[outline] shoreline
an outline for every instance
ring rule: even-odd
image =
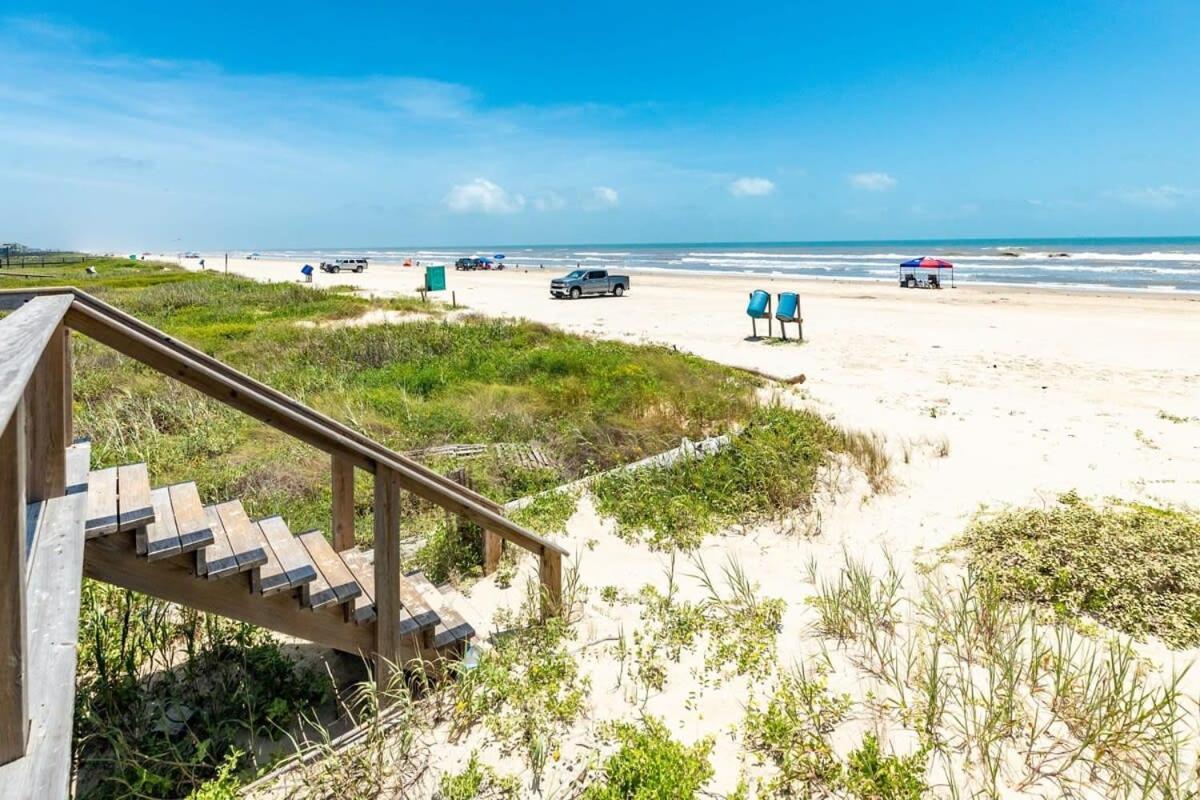
[[[1183,302],[1200,302],[1200,290],[1165,288],[1138,288],[1083,284],[971,281],[939,290],[903,290],[918,293],[1042,294],[1068,296],[1124,297],[1132,300],[1148,298],[1174,298]],[[897,281],[881,277],[798,275],[778,272],[678,269],[663,267],[618,267],[610,271],[681,280],[736,280],[792,281],[806,284],[854,287],[875,286],[899,289]],[[230,256],[230,270],[255,279],[298,281],[298,270],[307,262],[300,258],[247,258]],[[464,272],[457,272],[451,264],[444,264],[448,275],[524,274],[545,276],[546,280],[570,270],[565,268],[507,267],[503,270]],[[411,273],[418,281],[425,267],[408,267],[388,262],[374,261],[362,278],[384,270],[395,270],[400,274]],[[176,264],[188,269],[199,269],[198,260],[170,254],[152,253],[146,258]],[[205,269],[216,272],[223,271],[223,253],[201,252],[201,259],[206,261]],[[293,269],[292,275],[266,276],[260,268]],[[346,284],[360,277],[354,273],[339,273],[336,282]],[[317,272],[314,280],[330,280],[336,276]],[[219,262],[215,268],[208,262]]]

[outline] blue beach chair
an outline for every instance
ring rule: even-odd
[[[752,336],[757,340],[756,320],[765,318],[768,322],[768,335],[770,336],[772,331],[771,312],[771,297],[768,292],[761,290],[756,290],[749,295],[749,302],[746,312],[752,321]]]
[[[785,323],[793,322],[797,324],[799,341],[803,341],[803,335],[802,318],[800,310],[800,299],[797,293],[789,292],[784,292],[777,295],[777,300],[775,317],[780,323],[782,339],[787,340]]]

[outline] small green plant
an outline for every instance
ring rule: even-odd
[[[528,504],[510,514],[510,518],[515,522],[538,533],[545,535],[565,534],[567,522],[576,510],[579,498],[578,491],[551,490],[534,496]]]
[[[828,691],[825,675],[820,671],[810,676],[802,666],[792,672],[781,676],[765,706],[753,703],[748,707],[744,724],[746,746],[752,751],[765,756],[777,766],[778,773],[769,784],[771,791],[780,794],[796,793],[801,797],[838,787],[842,774],[842,766],[833,750],[829,736],[844,719],[851,703],[848,695],[835,696]]]
[[[610,728],[611,734],[619,748],[598,767],[599,779],[587,787],[583,794],[584,800],[690,800],[699,796],[702,789],[713,775],[713,769],[709,760],[713,744],[712,739],[705,739],[689,746],[675,741],[662,721],[649,716],[638,723],[617,723]]]
[[[922,800],[929,788],[925,780],[926,766],[926,752],[922,750],[908,756],[884,755],[880,750],[877,738],[874,734],[867,734],[859,748],[849,754],[846,762],[845,785],[851,795],[862,800]]]
[[[460,772],[443,774],[435,800],[501,800],[518,797],[519,784],[514,776],[499,776],[492,767],[479,763],[477,753],[473,752],[468,762]]]
[[[1164,410],[1159,410],[1157,413],[1157,418],[1177,424],[1183,424],[1196,421],[1198,419],[1193,416],[1181,416],[1170,413]]]

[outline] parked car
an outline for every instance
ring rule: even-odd
[[[357,273],[362,273],[368,267],[368,260],[364,258],[340,258],[330,262],[321,262],[320,267],[321,270],[328,273],[337,273],[343,270],[353,271]]]
[[[588,269],[577,269],[565,276],[551,280],[550,291],[551,295],[557,298],[568,297],[574,300],[584,295],[611,295],[619,297],[630,288],[630,278],[626,275],[613,275],[606,270]]]
[[[459,258],[455,263],[455,270],[472,270],[476,269],[475,263],[476,259],[465,257],[463,258]]]

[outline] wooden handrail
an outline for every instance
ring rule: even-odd
[[[380,464],[391,469],[401,487],[496,534],[542,557],[549,552],[566,556],[567,549],[516,524],[499,514],[499,505],[281,393],[74,287],[54,287],[45,289],[0,290],[0,308],[14,305],[26,298],[69,295],[72,301],[66,320],[68,326],[261,421],[330,454],[338,456],[374,474]]]
[[[461,494],[465,493],[481,504],[499,511],[502,505],[472,490],[453,483],[436,472],[342,423],[241,372],[235,368],[207,354],[78,288],[67,286],[63,287],[31,288],[0,290],[0,310],[36,296],[71,294],[77,302],[92,308],[102,315],[119,320],[127,326],[180,352],[187,354],[190,358],[239,383],[253,388],[259,393],[294,411],[299,415],[341,434],[346,438],[385,458],[400,461],[434,481]]]
[[[3,333],[0,337],[0,431],[6,427],[22,398],[28,383],[38,365],[47,346],[72,304],[70,297],[39,297],[21,307],[3,319]]]

